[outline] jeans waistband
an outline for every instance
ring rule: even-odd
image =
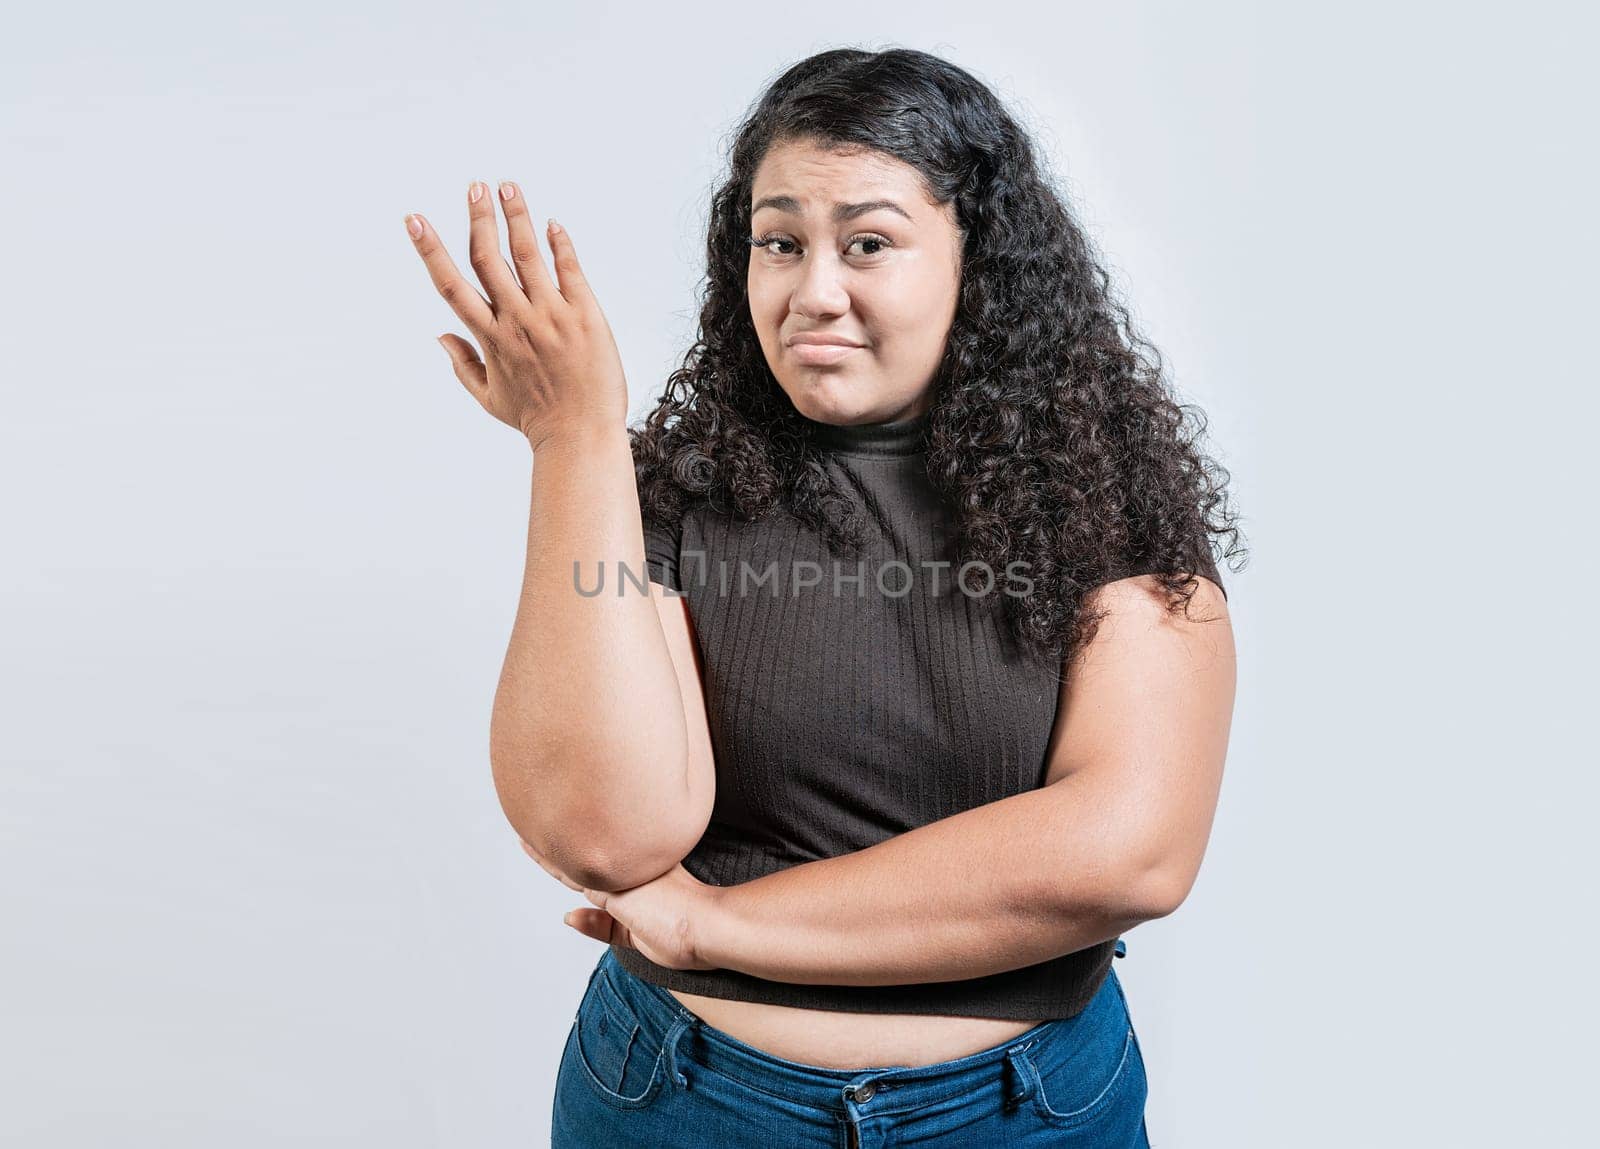
[[[846,1070],[803,1064],[760,1050],[706,1023],[664,989],[625,970],[608,947],[590,977],[605,977],[613,990],[631,1005],[652,1046],[659,1044],[671,1084],[690,1089],[695,1066],[703,1066],[754,1089],[795,1103],[856,1118],[901,1112],[1000,1087],[1005,1105],[1017,1104],[1031,1095],[1033,1078],[1020,1067],[1015,1058],[1046,1035],[1052,1027],[1071,1026],[1073,1019],[1048,1019],[1005,1042],[961,1058],[926,1066],[883,1066]]]

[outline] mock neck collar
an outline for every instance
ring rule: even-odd
[[[866,457],[890,457],[915,455],[924,452],[924,435],[928,422],[928,412],[888,422],[846,424],[832,424],[801,417],[804,424],[810,428],[812,443],[833,454]]]

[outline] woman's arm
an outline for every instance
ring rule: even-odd
[[[550,219],[546,232],[557,275],[546,267],[525,199],[514,182],[502,181],[497,197],[475,179],[468,191],[470,261],[488,299],[461,275],[436,232],[418,212],[406,216],[407,229],[436,289],[477,339],[478,346],[454,333],[440,337],[460,381],[490,415],[522,432],[533,451],[532,489],[521,595],[494,703],[490,731],[490,764],[501,805],[518,834],[596,890],[629,888],[669,871],[697,842],[710,816],[703,728],[703,706],[697,690],[686,710],[682,650],[687,641],[682,603],[662,604],[647,580],[642,523],[628,433],[626,380],[613,335],[566,231]],[[494,203],[503,208],[514,270],[501,256]]]
[[[1170,914],[1186,897],[1198,872],[1219,795],[1234,698],[1235,656],[1226,602],[1216,586],[1203,578],[1185,617],[1168,615],[1154,580],[1131,578],[1108,584],[1097,599],[1109,611],[1093,641],[1078,652],[1062,690],[1044,786],[918,828],[849,855],[802,864],[737,886],[712,888],[694,921],[695,951],[707,964],[781,981],[871,985],[962,979],[1018,968],[1112,939],[1140,922]]]
[[[668,870],[697,843],[709,818],[712,796],[703,776],[709,772],[703,706],[696,681],[694,724],[684,706],[682,652],[675,658],[667,629],[685,641],[683,599],[666,597],[645,573],[642,523],[627,432],[621,426],[560,433],[544,440],[534,454],[527,550],[521,597],[493,706],[491,761],[501,803],[516,832],[585,886],[611,891],[641,884]],[[620,563],[638,580],[619,581]],[[602,593],[592,593],[599,577],[605,571]]]

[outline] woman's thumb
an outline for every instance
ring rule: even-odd
[[[487,384],[486,367],[477,358],[475,351],[456,335],[446,333],[436,338],[449,356],[457,378],[476,397],[481,397],[481,393]]]

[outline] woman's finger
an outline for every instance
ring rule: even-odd
[[[475,180],[469,185],[468,201],[469,219],[469,260],[488,294],[496,315],[520,302],[525,304],[527,299],[500,251],[494,204],[486,182]]]
[[[500,204],[506,220],[509,248],[513,264],[524,292],[530,299],[537,299],[541,293],[553,294],[558,290],[545,264],[526,202],[517,183],[504,180],[500,185]]]
[[[436,232],[420,214],[414,213],[406,218],[409,235],[422,258],[436,289],[471,332],[481,340],[494,322],[494,313],[478,291],[461,275],[446,251]]]
[[[569,233],[552,219],[548,229],[548,235],[561,292],[568,302],[575,305],[587,305],[595,303],[594,298],[580,265]]]
[[[600,942],[632,947],[631,936],[625,927],[605,911],[588,906],[567,912],[563,920],[579,932]]]
[[[486,365],[478,357],[475,348],[467,341],[451,333],[439,336],[439,341],[450,357],[456,377],[480,402],[484,401],[488,386]]]

